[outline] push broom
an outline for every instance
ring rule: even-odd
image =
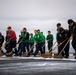
[[[42,55],[42,57],[47,58],[51,58],[52,56],[52,52],[50,52],[53,47],[56,43],[56,41],[50,49],[49,52],[46,53]]]
[[[31,47],[29,52],[24,52],[23,55],[25,57],[29,56],[30,52],[33,50],[34,46],[34,43]]]
[[[56,44],[56,42],[54,43],[54,45],[51,47],[48,53],[46,53],[43,55],[43,57],[48,58],[50,57],[50,58],[52,57],[52,54],[54,50],[65,42],[67,39],[65,39],[63,42],[58,45],[54,47],[54,49],[52,49],[53,47]],[[58,54],[54,54],[54,55],[58,55]],[[52,50],[51,49],[52,49]]]
[[[65,45],[62,49],[60,53],[59,54],[54,56],[54,58],[63,58],[63,56],[61,56],[61,52],[62,53],[69,42],[70,41],[70,37],[69,39]]]

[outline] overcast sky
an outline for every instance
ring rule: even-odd
[[[68,27],[67,24],[68,26],[67,21],[70,17],[71,18],[74,20],[76,20],[76,0],[0,0],[0,30],[4,35],[5,33],[5,31],[9,25],[13,27],[12,28],[17,32],[18,35],[19,33],[23,27],[26,27],[29,32],[33,32],[34,29],[39,29],[39,28],[45,33],[43,34],[47,34],[47,30],[51,30],[54,35],[55,35],[56,31],[56,25],[59,21],[65,29],[66,28]]]

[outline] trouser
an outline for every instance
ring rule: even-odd
[[[16,40],[13,41],[10,41],[10,43],[8,44],[8,47],[7,47],[7,53],[11,52],[12,51],[12,49],[16,47]],[[18,51],[15,51],[15,53]],[[15,49],[16,50],[16,49]]]
[[[2,47],[2,43],[0,43],[0,47]]]
[[[38,53],[40,49],[41,54],[43,54],[42,48],[43,44],[43,43],[37,43],[36,45],[36,49],[34,55],[35,57]]]
[[[60,53],[60,46],[58,46],[58,54]],[[58,41],[58,45],[60,44]]]
[[[5,44],[6,53],[8,53],[8,47],[10,43],[6,43],[8,44]]]
[[[65,43],[64,43],[58,47],[58,55],[60,54],[61,55],[64,56],[64,51],[62,51],[63,48],[65,46]],[[61,52],[62,51],[62,52]]]
[[[61,47],[59,45],[58,50],[58,55],[60,53],[61,49],[60,50]]]
[[[8,44],[6,46],[5,44],[6,53],[8,49]]]
[[[27,42],[28,43],[22,42],[21,45],[20,55],[22,55],[22,53],[26,52],[26,50],[27,48],[27,52],[29,52],[29,43]],[[25,47],[26,47],[26,48],[25,48]]]
[[[2,48],[2,43],[0,43],[0,52],[2,49],[1,46]]]
[[[72,40],[72,46],[74,49],[76,54],[76,40]]]
[[[15,55],[19,54],[18,53],[18,51],[16,47],[15,46],[14,51]]]
[[[49,41],[48,44],[48,50],[50,51],[52,51],[52,49],[50,50],[50,49],[53,45],[53,41]]]
[[[45,42],[43,42],[42,45],[42,50],[44,54],[45,52]]]
[[[70,43],[67,44],[67,46],[66,43],[68,42],[66,40],[63,44],[58,47],[58,53],[59,55],[61,53],[61,55],[63,56],[66,55],[64,56],[69,56],[69,51]],[[63,51],[62,50],[63,48],[65,49]],[[66,47],[64,48],[65,45],[66,45]],[[61,52],[61,50],[63,52],[62,53]]]
[[[2,44],[0,42],[0,53],[4,53],[2,49]]]
[[[20,53],[21,47],[21,42],[18,47],[18,53]]]
[[[1,47],[2,47],[0,44],[0,55],[1,57],[4,53]]]
[[[65,50],[65,56],[68,56],[69,58],[69,53],[70,43],[68,43],[64,50]],[[66,43],[67,43],[67,42],[66,41]]]
[[[31,49],[30,53],[33,53],[34,45],[34,43],[30,43],[29,45],[30,47],[30,51]]]

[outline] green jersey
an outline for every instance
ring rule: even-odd
[[[29,43],[34,43],[34,37],[33,36],[29,38]]]
[[[53,35],[52,34],[48,34],[50,35],[47,35],[46,40],[53,41],[54,39]]]
[[[29,33],[27,32],[22,32],[21,36],[22,38],[22,42],[27,42],[25,43],[29,42]]]
[[[35,34],[34,37],[34,42],[39,43],[45,42],[45,36],[44,38],[43,34],[39,33],[37,34]]]

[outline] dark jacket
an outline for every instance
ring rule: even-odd
[[[57,39],[58,43],[60,43],[64,41],[66,38],[68,40],[69,39],[71,35],[69,30],[64,30],[64,32],[62,33],[57,33]]]
[[[54,39],[53,35],[52,34],[48,34],[50,35],[47,35],[46,40],[53,41]]]
[[[4,36],[2,35],[0,35],[0,45],[1,47],[4,41]]]
[[[73,26],[69,26],[69,30],[71,35],[73,36],[73,41],[75,39],[76,41],[76,23],[74,22]]]

